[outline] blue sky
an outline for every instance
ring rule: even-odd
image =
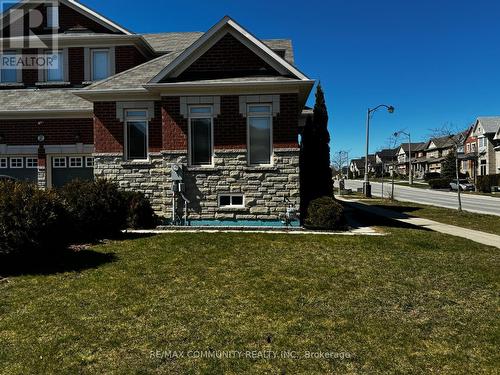
[[[413,140],[422,140],[435,129],[448,122],[459,128],[464,128],[480,115],[500,115],[500,0],[414,0],[336,0],[280,1],[194,0],[188,1],[144,0],[140,2],[127,0],[82,0],[86,4],[135,32],[192,31],[205,31],[225,15],[229,15],[260,38],[293,38],[297,66],[311,78],[321,80],[326,95],[330,118],[329,126],[332,138],[332,152],[350,149],[350,157],[364,154],[366,108],[383,103],[394,105],[397,110],[392,116],[381,110],[373,117],[370,152],[387,145],[387,139],[394,131],[403,129],[411,132]]]

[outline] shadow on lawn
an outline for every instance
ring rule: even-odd
[[[399,221],[397,219],[406,219],[414,217],[403,212],[410,211],[408,210],[395,210],[392,206],[374,205],[369,207],[376,212],[367,212],[364,204],[356,202],[349,202],[346,206],[350,208],[350,214],[355,221],[359,222],[363,226],[372,226],[394,228],[409,228],[424,231],[429,231],[429,229],[416,226]],[[412,211],[420,209],[416,207],[409,207]]]
[[[12,256],[5,255],[0,257],[0,277],[9,277],[25,275],[48,275],[66,272],[81,271],[88,269],[96,268],[104,264],[116,261],[117,258],[115,253],[103,253],[94,251],[89,249],[81,250],[76,250],[69,249],[63,250],[55,251],[49,255],[41,256],[28,255],[28,254]]]

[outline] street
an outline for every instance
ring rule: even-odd
[[[429,189],[415,188],[408,187],[395,184],[394,189],[394,198],[399,201],[404,201],[423,204],[438,206],[447,208],[456,209],[458,205],[457,192],[438,191]],[[466,194],[462,194],[462,206],[463,210],[478,213],[488,214],[500,216],[500,198]],[[363,187],[363,180],[345,180],[345,188],[355,190]],[[372,188],[372,195],[378,197],[382,197],[382,183],[371,182]],[[391,190],[391,184],[390,181],[384,184],[384,197],[388,197]],[[338,182],[336,181],[334,186],[338,187]]]

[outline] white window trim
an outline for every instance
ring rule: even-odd
[[[0,169],[7,169],[8,167],[8,159],[6,158],[0,158]],[[2,166],[2,163],[4,163],[4,166]]]
[[[129,161],[149,161],[149,110],[146,108],[124,108],[123,112],[124,120],[124,160]],[[146,153],[146,158],[140,159],[133,159],[128,157],[128,121],[132,122],[141,121],[146,121],[146,143],[145,147]],[[129,120],[127,117],[127,111],[145,111],[145,117],[134,117]]]
[[[2,81],[2,73],[0,68],[0,83],[14,84],[20,82],[20,78],[22,71],[19,69],[15,68],[16,74],[16,79],[14,82],[6,81]],[[18,54],[18,51],[16,50],[6,50],[0,53],[3,55],[14,55]],[[21,74],[20,75],[20,70],[21,72]]]
[[[84,168],[83,159],[83,157],[79,156],[70,156],[68,162],[68,167],[71,168],[75,169],[76,168]],[[80,166],[72,166],[71,163],[72,160],[77,160],[79,159],[80,161]]]
[[[218,207],[221,208],[245,208],[245,195],[242,193],[229,193],[225,194],[219,194],[218,197]],[[242,199],[242,204],[240,205],[234,205],[232,202],[233,197],[241,197]],[[230,204],[228,205],[221,205],[221,198],[223,197],[230,197]]]
[[[10,160],[10,169],[20,169],[24,168],[24,161],[22,157],[11,157]],[[13,160],[21,160],[21,166],[13,166]]]
[[[210,168],[214,168],[214,109],[213,105],[189,105],[188,108],[188,162],[190,166]],[[192,144],[191,119],[198,119],[201,118],[210,118],[211,122],[211,164],[193,164],[192,159]],[[208,115],[204,113],[194,114],[190,113],[192,108],[210,108],[210,114]]]
[[[28,157],[26,158],[26,162],[25,164],[27,169],[37,169],[38,167],[38,158],[36,157]],[[35,165],[33,166],[29,166],[28,160],[33,160],[35,161]]]
[[[69,76],[68,53],[68,48],[63,48],[65,49],[61,49],[54,51],[48,50],[44,51],[45,56],[57,53],[61,53],[62,59],[62,80],[58,80],[48,81],[48,68],[38,70],[43,75],[38,77],[42,79],[40,80],[47,83],[53,83],[55,84],[63,82],[69,82]]]
[[[94,157],[85,157],[85,168],[94,168],[94,159],[95,161]],[[91,161],[91,165],[89,165],[89,160]]]
[[[261,166],[265,167],[274,165],[274,159],[273,136],[273,105],[270,103],[257,103],[253,104],[248,104],[247,107],[247,164],[250,166]],[[270,159],[269,163],[259,164],[255,164],[251,163],[250,150],[250,119],[253,117],[269,117],[270,121]],[[268,106],[271,110],[267,113],[261,113],[257,112],[251,113],[249,109],[253,106]]]
[[[93,78],[94,70],[94,53],[97,52],[107,52],[108,56],[108,75],[104,79],[108,78],[113,75],[112,72],[112,56],[111,49],[109,48],[90,48],[90,74],[89,81],[98,81]]]
[[[46,8],[46,14],[47,20],[46,25],[47,23],[47,28],[56,30],[59,29],[60,25],[60,17],[59,6],[55,4],[51,4],[53,5],[48,5]],[[49,10],[53,10],[53,15],[52,13],[51,15]],[[54,21],[51,25],[49,20]],[[55,14],[55,18],[53,17]]]
[[[67,167],[67,159],[66,157],[56,156],[57,157],[52,157],[52,167],[58,169],[68,168]],[[63,165],[56,166],[56,160],[58,160],[59,159],[63,159],[64,161],[64,165],[62,166]]]

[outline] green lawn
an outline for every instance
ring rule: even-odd
[[[383,208],[390,209],[399,212],[405,213],[411,216],[429,219],[444,223],[500,235],[500,216],[479,214],[464,211],[460,213],[456,210],[407,202],[396,201],[392,201],[388,199],[367,199],[362,202]]]
[[[462,374],[497,373],[500,364],[498,350],[500,344],[499,313],[500,251],[461,239],[422,230],[385,227],[389,236],[371,237],[286,235],[272,234],[174,234],[112,242],[65,258],[53,268],[20,276],[0,262],[0,274],[9,277],[0,282],[0,374],[101,374],[114,373],[171,374],[341,374],[391,373],[426,374],[431,373]],[[242,358],[192,358],[196,351],[241,351]],[[298,358],[246,358],[244,351],[285,351]],[[305,351],[337,353],[345,359],[304,359]],[[178,359],[162,353],[150,355],[155,351],[177,351]]]

